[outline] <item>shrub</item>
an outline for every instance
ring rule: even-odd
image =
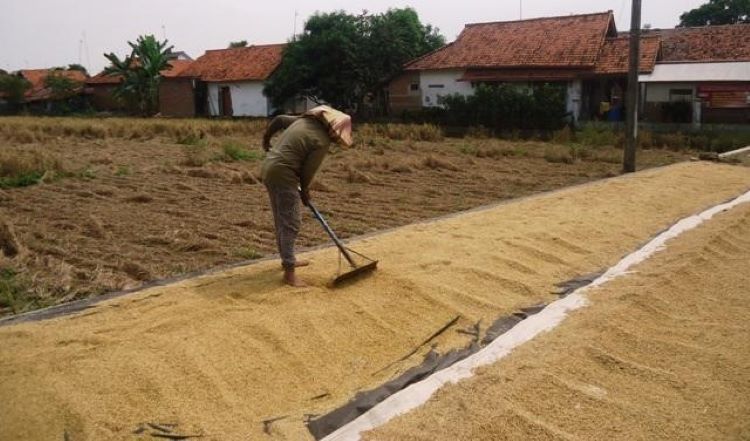
[[[225,142],[222,146],[223,155],[222,159],[229,162],[234,161],[256,161],[262,158],[262,154],[260,152],[247,150],[240,146],[232,142]]]
[[[469,138],[481,139],[485,139],[489,138],[493,136],[493,134],[491,130],[483,126],[473,126],[468,128],[466,132],[465,136]]]
[[[689,144],[687,139],[685,135],[680,132],[674,133],[661,133],[655,136],[655,143],[660,146],[666,148],[674,150],[684,150],[688,148]]]
[[[39,183],[45,175],[51,175],[61,174],[64,170],[61,162],[58,158],[36,152],[30,153],[10,150],[8,151],[0,151],[0,188],[19,187],[29,186]]]
[[[566,144],[574,141],[574,137],[575,135],[571,127],[567,125],[561,129],[554,132],[553,133],[551,141],[558,144]]]
[[[496,133],[517,130],[531,130],[550,131],[562,128],[567,114],[565,106],[565,89],[559,85],[547,84],[538,85],[529,90],[520,89],[512,85],[493,86],[480,84],[476,89],[474,94],[469,96],[455,95],[445,97],[440,101],[445,107],[445,121],[447,125],[468,127],[481,126],[491,129]]]
[[[615,131],[607,126],[601,126],[593,124],[585,124],[577,135],[577,139],[582,145],[594,147],[600,147],[611,146],[618,147],[622,145],[624,141],[624,135],[620,132]]]
[[[0,268],[0,314],[5,309],[9,309],[15,314],[31,309],[46,306],[46,303],[32,295],[29,289],[29,284],[27,280],[19,276],[13,269],[7,268]]]
[[[252,247],[244,247],[236,250],[234,254],[238,257],[247,260],[255,260],[259,259],[263,257],[262,253],[256,249]]]

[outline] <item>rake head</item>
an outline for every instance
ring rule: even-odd
[[[360,266],[357,266],[350,270],[337,276],[337,277],[330,282],[329,286],[333,288],[339,287],[345,284],[350,283],[356,280],[370,275],[377,268],[378,261],[372,261],[368,263]]]

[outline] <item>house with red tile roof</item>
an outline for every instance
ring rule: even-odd
[[[92,106],[99,111],[120,111],[125,110],[125,104],[114,97],[113,93],[118,84],[122,81],[122,77],[118,75],[108,75],[101,71],[100,73],[86,80],[86,90],[90,98]],[[162,82],[160,85],[160,111],[162,107],[161,95],[166,93],[168,95],[172,93],[173,88],[171,84],[165,85],[166,80],[174,79],[193,63],[193,60],[188,57],[184,52],[180,52],[180,56],[169,61],[170,68],[166,69],[161,72]],[[164,104],[168,106],[173,103],[167,99]],[[169,111],[173,110],[170,106]]]
[[[36,113],[48,113],[59,111],[64,106],[67,110],[85,107],[85,100],[81,97],[85,94],[84,85],[87,75],[84,71],[72,69],[52,68],[50,69],[26,69],[17,71],[10,74],[21,78],[28,83],[29,87],[24,94],[21,103],[26,110]],[[48,81],[49,77],[59,77],[68,80],[70,87],[63,91],[48,87]],[[4,97],[0,93],[0,105],[5,103]]]
[[[193,97],[196,109],[194,115],[264,117],[270,115],[273,109],[263,91],[264,83],[280,64],[285,44],[273,44],[214,50],[209,50],[176,77],[184,81],[193,81]]]
[[[26,92],[24,96],[24,101],[28,103],[46,101],[57,99],[54,95],[54,93],[47,85],[47,78],[51,76],[59,76],[67,79],[73,82],[77,86],[73,92],[77,94],[82,92],[84,84],[87,78],[84,72],[77,70],[55,69],[25,69],[17,72],[16,74],[28,81],[31,87]]]
[[[478,83],[494,84],[509,83],[532,88],[534,83],[557,83],[565,86],[567,91],[566,106],[574,121],[594,119],[619,120],[624,117],[623,108],[629,62],[629,35],[617,32],[612,11],[600,13],[540,18],[515,21],[468,24],[454,42],[407,63],[402,74],[392,80],[388,86],[389,106],[392,114],[441,105],[441,97],[453,94],[470,95]],[[641,38],[639,68],[641,86],[641,113],[655,121],[665,121],[665,113],[655,111],[654,103],[685,100],[698,103],[692,121],[717,122],[750,122],[744,111],[718,109],[750,107],[747,96],[750,91],[750,25],[728,25],[697,28],[682,28],[644,32]]]
[[[567,88],[567,108],[575,120],[598,111],[600,100],[618,100],[625,86],[628,65],[627,50],[622,54],[621,49],[629,43],[618,34],[612,11],[600,13],[540,18],[515,21],[468,24],[454,42],[406,64],[402,75],[389,85],[390,110],[397,112],[406,109],[440,106],[441,96],[457,93],[466,95],[471,94],[478,83],[514,83],[527,86],[536,82],[561,83]],[[643,38],[640,70],[645,73],[653,70],[659,46],[658,38]]]
[[[707,123],[750,123],[750,24],[728,25],[652,30],[647,34],[661,39],[661,52],[654,71],[640,75],[643,114],[647,120],[668,122],[700,124]]]

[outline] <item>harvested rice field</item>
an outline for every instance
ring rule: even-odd
[[[359,392],[375,388],[420,364],[427,354],[465,348],[485,335],[489,324],[527,308],[557,300],[558,283],[606,269],[678,220],[739,195],[750,189],[750,171],[744,167],[698,162],[687,162],[527,198],[431,222],[414,224],[353,242],[355,249],[380,260],[378,273],[355,284],[331,291],[324,284],[336,270],[336,254],[330,247],[305,254],[313,263],[300,274],[314,285],[300,290],[279,285],[277,261],[264,261],[111,299],[75,314],[0,327],[0,403],[0,439],[69,439],[74,440],[151,439],[162,434],[199,435],[208,440],[313,439],[305,423],[343,406]],[[475,379],[448,388],[422,409],[365,436],[371,439],[483,439],[522,439],[537,436],[541,439],[598,439],[625,431],[621,439],[680,438],[679,434],[746,438],[748,426],[735,416],[747,415],[747,325],[746,288],[748,206],[708,222],[626,277],[593,293],[594,306],[581,311],[558,329],[524,347],[506,361],[482,371]],[[704,432],[691,431],[705,421]],[[630,419],[643,427],[626,427]]]
[[[0,316],[143,285],[147,282],[259,258],[277,253],[266,191],[258,181],[261,156],[260,141],[264,121],[229,121],[44,118],[0,118],[0,282],[14,285],[10,293],[0,293]],[[356,132],[357,144],[353,150],[335,152],[327,160],[312,193],[318,206],[342,238],[363,235],[495,202],[618,175],[622,151],[611,147],[588,148],[541,143],[475,139],[444,139],[437,128],[429,126],[364,126]],[[639,155],[640,166],[644,168],[686,160],[695,153],[645,149]],[[326,235],[309,215],[304,216],[299,246],[308,247],[329,242]],[[25,187],[2,187],[12,181],[4,175],[17,172],[16,184],[40,180],[44,183]]]

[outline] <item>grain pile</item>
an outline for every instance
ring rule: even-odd
[[[303,423],[308,414],[322,414],[347,402],[357,391],[378,385],[420,361],[428,346],[406,360],[383,370],[457,315],[461,317],[454,327],[435,341],[440,352],[466,344],[470,337],[455,331],[481,321],[486,324],[521,307],[554,300],[554,283],[605,268],[677,219],[732,197],[750,187],[750,174],[746,168],[691,162],[529,199],[428,224],[413,225],[357,243],[357,249],[382,261],[376,276],[335,292],[322,287],[337,267],[333,249],[310,253],[313,265],[302,270],[301,275],[316,286],[297,290],[280,286],[278,262],[267,262],[155,289],[104,303],[76,315],[43,322],[0,328],[0,404],[0,439],[61,439],[68,432],[70,439],[126,439],[149,423],[176,424],[182,434],[203,434],[209,440],[259,439],[270,436],[293,440],[309,438]]]
[[[478,372],[476,377],[439,390],[426,405],[365,435],[364,440],[486,440],[565,439],[588,440],[616,439],[705,440],[750,439],[750,333],[748,297],[750,250],[750,204],[743,204],[670,242],[666,251],[657,254],[634,269],[634,273],[589,292],[593,306],[577,312],[556,329],[517,349],[507,358]]]

